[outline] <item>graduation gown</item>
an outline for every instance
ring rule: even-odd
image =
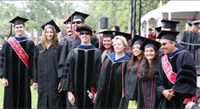
[[[37,44],[34,54],[34,79],[33,79],[35,83],[38,83],[38,108],[42,109],[53,108],[59,109],[60,108],[64,108],[65,104],[65,98],[63,98],[65,95],[65,93],[63,92],[58,93],[58,87],[60,80],[60,79],[58,76],[58,70],[57,72],[58,66],[58,61],[60,57],[61,47],[58,43],[54,49],[51,45],[46,51],[42,52],[44,49],[42,45],[40,43],[38,46]]]
[[[34,48],[35,46],[33,41],[29,40],[24,36],[25,37],[19,38],[15,37],[21,46],[25,51],[29,57],[29,61],[30,69],[28,69],[24,63],[21,60],[9,43],[6,41],[3,46],[2,51],[2,64],[3,68],[2,70],[3,74],[2,77],[7,79],[9,84],[6,88],[5,86],[4,95],[4,102],[3,107],[6,108],[31,108],[31,101],[30,82],[31,77],[32,79],[33,60]]]
[[[171,64],[173,72],[177,74],[176,80],[174,84],[171,83],[164,72],[162,65],[162,58],[159,63],[156,71],[155,76],[156,87],[158,95],[160,98],[159,108],[165,109],[166,108],[185,108],[185,106],[183,103],[185,99],[186,98],[190,98],[195,95],[196,91],[196,72],[193,59],[190,53],[186,50],[177,49],[174,53],[168,55],[168,59]],[[162,92],[167,89],[173,89],[175,92],[174,97],[169,101],[166,99],[162,93]]]
[[[92,99],[89,98],[88,94],[92,92],[92,87],[93,89],[97,87],[97,83],[99,74],[98,70],[100,69],[101,61],[101,51],[92,45],[88,46],[80,45],[78,47],[74,49],[69,53],[66,61],[67,65],[67,73],[69,78],[68,81],[68,92],[72,92],[75,98],[75,106],[73,107],[80,108],[93,108],[94,103],[93,105]]]
[[[200,42],[200,33],[188,32],[186,30],[183,34],[182,43],[183,47],[184,45],[186,49],[191,53],[193,58],[194,58],[195,62],[195,64],[196,68],[200,68],[200,64],[199,59],[200,61],[200,44],[199,46]],[[199,45],[194,45],[197,44]]]
[[[110,53],[107,60],[102,64],[101,69],[99,83],[98,88],[97,95],[94,108],[118,108],[120,103],[120,101],[122,98],[122,77],[124,77],[126,72],[126,64],[127,66],[128,62],[130,59],[129,57],[125,55],[125,56],[117,60],[115,60],[115,52],[111,53]],[[124,72],[124,75],[122,75],[122,72]]]
[[[158,97],[156,92],[156,88],[154,78],[142,80],[137,77],[135,85],[133,89],[134,89],[132,93],[133,93],[133,100],[136,100],[137,102],[137,108],[140,109],[153,109],[157,108],[158,104]]]
[[[91,40],[91,44],[95,46],[97,48],[99,48],[99,40],[96,35],[95,35],[94,39],[92,36]]]
[[[125,87],[126,91],[125,89],[125,94],[126,104],[128,108],[129,100],[133,100],[133,91],[136,86],[135,87],[136,84],[137,76],[134,72],[134,70],[135,66],[138,61],[139,60],[135,60],[132,66],[130,67],[129,72],[126,72],[125,77]]]
[[[124,89],[128,89],[124,91],[126,91],[125,95],[126,94],[127,103],[129,100],[133,100],[133,91],[136,86],[135,87],[136,84],[137,76],[134,72],[134,70],[135,66],[138,61],[139,60],[135,60],[132,66],[130,67],[129,72],[128,71],[125,75],[125,82],[126,86],[125,84],[126,88]]]

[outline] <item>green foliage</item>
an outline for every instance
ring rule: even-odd
[[[8,26],[9,25],[11,25],[7,22],[13,18],[16,16],[19,16],[24,17],[29,19],[28,23],[26,23],[26,31],[31,32],[32,32],[35,30],[39,32],[38,36],[37,36],[38,38],[40,34],[41,35],[42,30],[41,26],[47,22],[53,19],[55,21],[58,19],[66,19],[74,10],[73,3],[67,2],[66,2],[63,0],[50,1],[44,0],[29,0],[31,1],[23,2],[25,3],[20,5],[21,6],[19,9],[19,6],[17,8],[14,4],[15,1],[7,3],[3,2],[5,1],[0,1],[0,13],[3,13],[0,15],[1,26],[0,27],[1,31],[0,34],[0,38],[7,37],[7,35],[9,35],[10,30]],[[64,30],[66,28],[61,28],[61,30]],[[6,22],[7,23],[1,23],[2,21]]]
[[[100,25],[99,27],[100,18],[103,17],[108,17],[109,19],[109,24],[108,29],[110,30],[115,25],[119,25],[122,32],[127,32],[128,28],[128,24],[131,12],[131,1],[129,0],[106,0],[98,1],[100,0],[95,0],[93,1],[89,1],[85,3],[85,7],[84,12],[90,14],[90,15],[86,20],[86,24],[87,24],[96,29],[99,29]],[[142,7],[141,16],[145,15],[147,13],[152,10],[157,8],[159,6],[160,2],[160,0],[140,0],[143,2],[141,3]],[[137,0],[136,9],[136,31],[138,31],[139,21],[139,0]],[[168,2],[170,0],[164,0],[163,3],[164,4]],[[134,0],[133,1],[133,6],[134,4]]]

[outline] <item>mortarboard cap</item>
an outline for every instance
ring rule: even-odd
[[[72,19],[80,19],[84,21],[84,19],[88,17],[90,15],[87,14],[76,11],[71,15]]]
[[[188,20],[187,19],[187,24],[190,26],[192,26],[192,21]]]
[[[23,24],[28,21],[28,19],[17,16],[18,17],[16,17],[9,22],[12,23],[15,25]]]
[[[45,24],[41,26],[43,30],[44,30],[47,25],[50,25],[53,26],[56,30],[58,34],[60,31],[60,29],[52,19],[51,21],[50,21]]]
[[[77,28],[78,33],[79,32],[83,31],[87,31],[91,33],[93,33],[91,32],[95,30],[92,30],[92,28],[86,25],[83,26],[81,26]]]
[[[160,39],[167,39],[173,41],[177,40],[176,39],[176,36],[180,33],[176,31],[161,31],[157,38]]]
[[[165,28],[169,28],[173,29],[176,28],[176,24],[180,23],[177,21],[165,20],[161,20],[162,23],[163,21],[163,26],[161,27]]]
[[[127,39],[125,40],[130,40],[131,38],[131,34],[122,32],[116,32],[115,36],[120,35],[125,37]]]
[[[92,28],[86,25],[78,27],[77,28],[78,33],[79,32],[83,31],[87,31],[91,33],[92,37],[96,37],[95,36],[96,31]]]
[[[67,24],[71,24],[71,15],[70,18],[69,16],[67,20],[62,23]]]
[[[200,20],[196,20],[192,22],[192,25],[195,25],[200,24]]]
[[[114,38],[115,34],[116,31],[101,31],[103,32],[99,32],[99,34],[103,34],[102,37],[105,37],[103,38],[108,37]]]
[[[157,27],[155,28],[157,32],[160,32],[162,28],[162,26]]]
[[[143,41],[147,38],[137,35],[136,34],[132,40],[131,45],[139,44],[142,45]]]
[[[152,47],[156,50],[154,51],[158,51],[158,49],[159,49],[161,45],[160,42],[159,42],[146,38],[140,48],[143,52],[145,49],[146,48]]]

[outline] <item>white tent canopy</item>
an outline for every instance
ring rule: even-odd
[[[191,20],[195,20],[200,19],[200,1],[180,1],[182,0],[176,1],[171,0],[165,5],[161,6],[158,8],[152,11],[151,11],[145,15],[141,18],[141,23],[145,25],[146,25],[146,31],[150,26],[154,25],[158,25],[157,26],[161,25],[160,22],[163,18],[166,19],[173,20],[177,20],[181,22],[179,23],[185,23],[187,19]]]

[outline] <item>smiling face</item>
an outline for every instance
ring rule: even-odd
[[[175,41],[171,41],[166,39],[161,39],[160,42],[161,43],[161,47],[162,51],[166,54],[170,54],[173,53],[175,48],[176,48],[175,43]]]
[[[91,41],[90,36],[91,38],[91,33],[90,33],[87,31],[81,31],[80,34],[80,38],[82,43],[86,44],[90,44],[90,39]]]
[[[113,48],[112,47],[112,41],[111,37],[107,37],[103,38],[103,46],[107,49]]]
[[[75,31],[78,27],[83,26],[85,25],[84,21],[83,23],[81,19],[73,19],[73,23],[72,21],[74,28]]]
[[[157,54],[157,53],[153,47],[148,47],[147,49],[146,47],[144,53],[147,60],[152,61],[155,57]]]
[[[74,34],[73,33],[73,24],[72,27],[72,31],[71,28],[71,24],[67,24],[66,30],[68,35]]]
[[[140,50],[141,45],[139,44],[135,44],[134,46],[133,44],[132,53],[133,55],[137,57],[138,56],[142,55],[142,50]]]
[[[16,35],[16,37],[22,37],[24,33],[25,29],[25,26],[22,24],[18,24],[20,25],[15,25],[14,28]]]
[[[47,41],[48,40],[52,40],[54,37],[54,33],[52,28],[47,28],[45,33]]]
[[[116,39],[115,42],[113,42],[114,51],[117,53],[121,53],[124,52],[124,51],[126,47],[123,43],[123,41],[119,39]]]

